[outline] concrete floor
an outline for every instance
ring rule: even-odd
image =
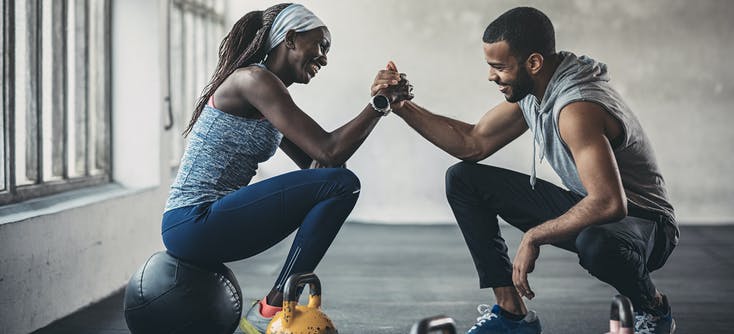
[[[350,223],[345,225],[316,272],[322,281],[324,310],[332,319],[341,333],[408,333],[411,324],[424,317],[443,313],[455,318],[459,332],[467,331],[477,317],[476,306],[480,303],[492,303],[491,292],[479,289],[474,267],[459,231],[455,225],[431,226],[393,226]],[[663,269],[652,274],[657,286],[669,296],[680,333],[733,333],[734,286],[730,283],[734,277],[734,226],[702,227],[683,226],[680,244]],[[527,304],[539,314],[545,333],[603,333],[607,331],[610,300],[616,292],[587,274],[578,264],[574,254],[549,246],[541,248],[541,255],[530,281],[537,297]],[[122,293],[118,292],[106,299],[39,330],[34,334],[117,334],[128,333],[122,312]],[[270,288],[281,267],[291,238],[275,247],[253,258],[228,264],[237,276],[246,299],[261,298]],[[503,226],[503,233],[511,249],[511,259],[521,234],[510,227]]]

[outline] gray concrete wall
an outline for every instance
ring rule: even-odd
[[[328,64],[308,86],[294,86],[291,90],[296,102],[327,129],[334,129],[360,111],[369,98],[369,86],[377,70],[393,59],[400,70],[407,73],[416,87],[416,101],[434,112],[472,122],[503,99],[494,84],[487,81],[487,69],[481,47],[481,36],[486,25],[505,10],[521,5],[535,6],[547,14],[556,26],[557,48],[588,55],[608,64],[613,83],[638,115],[654,145],[679,220],[685,223],[710,223],[731,222],[734,217],[734,184],[730,172],[733,168],[734,114],[729,110],[734,98],[734,69],[728,63],[733,50],[734,3],[723,0],[686,1],[682,0],[620,1],[499,1],[473,0],[455,1],[421,0],[387,1],[366,0],[332,1],[315,0],[301,2],[320,16],[330,28],[333,38]],[[444,222],[454,221],[443,194],[444,169],[457,161],[429,144],[396,117],[390,116],[383,121],[348,164],[361,178],[364,191],[350,219],[380,222]],[[501,152],[483,162],[528,173],[531,161],[531,138],[526,134]],[[268,8],[272,1],[231,1],[230,22],[234,21],[249,10]],[[263,166],[260,177],[268,177],[295,167],[280,153],[277,158]],[[540,169],[540,176],[557,182],[555,175],[545,163]]]
[[[0,208],[0,334],[21,334],[28,333],[110,294],[125,284],[132,274],[154,251],[163,249],[160,237],[160,219],[169,184],[168,155],[160,152],[171,145],[163,134],[162,123],[161,55],[160,2],[145,0],[113,1],[113,70],[113,155],[115,184],[74,192]]]

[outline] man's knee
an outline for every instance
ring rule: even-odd
[[[451,199],[452,195],[460,192],[466,188],[462,185],[466,184],[465,180],[471,179],[471,174],[475,173],[478,164],[467,162],[462,161],[453,165],[447,169],[445,179],[445,184],[446,194],[449,199]]]
[[[484,185],[483,191],[491,191],[496,188],[500,187],[500,181],[507,176],[503,174],[504,169],[497,167],[476,163],[463,161],[453,165],[447,169],[445,179],[446,194],[449,200],[461,194],[465,194],[468,192],[474,192],[474,188],[477,183],[477,180],[481,180]]]
[[[600,226],[596,225],[592,225],[580,232],[575,241],[575,245],[577,250],[580,264],[594,276],[602,275],[607,271],[622,270],[619,266],[624,264],[629,258],[624,254],[630,252],[629,248],[621,244],[620,240],[611,235],[607,230]]]

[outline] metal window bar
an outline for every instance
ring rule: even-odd
[[[2,27],[2,32],[0,35],[0,67],[2,70],[3,75],[0,79],[2,82],[2,91],[0,91],[0,103],[2,106],[3,110],[8,110],[8,99],[5,98],[10,82],[7,78],[6,74],[8,69],[7,66],[8,62],[6,61],[7,53],[6,41],[7,39],[5,35],[8,30],[6,23],[7,22],[5,13],[7,9],[6,2],[8,1],[0,0],[0,22],[0,27]],[[0,117],[0,129],[2,129],[2,134],[0,137],[0,157],[2,157],[2,164],[0,164],[0,192],[5,191],[7,183],[6,178],[7,162],[5,146],[8,140],[7,138],[8,130],[6,126],[7,121],[7,117],[4,112]]]
[[[4,157],[0,171],[0,205],[7,204],[88,186],[110,182],[111,169],[110,120],[111,67],[110,0],[57,0],[50,2],[39,0],[1,0],[3,32],[1,36],[3,81],[2,97],[3,111],[0,123],[3,133],[0,139],[0,156]]]
[[[178,158],[182,155],[184,140],[180,137],[187,120],[183,118],[183,111],[185,108],[184,100],[186,95],[183,88],[183,77],[185,68],[182,60],[184,59],[183,47],[184,43],[183,22],[183,11],[181,7],[171,6],[168,26],[169,26],[168,58],[169,104],[169,128],[172,138],[171,142],[172,148],[170,159],[170,167],[176,167],[179,163]]]
[[[111,33],[109,20],[105,19],[101,22],[94,20],[96,29],[90,31],[91,40],[89,52],[95,56],[96,61],[91,65],[95,67],[94,83],[89,87],[96,87],[95,94],[90,93],[90,97],[96,97],[95,103],[90,105],[94,121],[88,123],[93,127],[90,132],[93,136],[93,141],[89,146],[94,148],[91,155],[90,168],[90,174],[95,175],[108,173],[110,165],[110,115],[111,105],[110,100],[111,90],[110,79],[111,68],[109,60],[111,59]],[[90,12],[97,18],[108,18],[110,10],[110,0],[90,0]]]
[[[15,108],[26,108],[24,113],[16,116],[16,133],[19,147],[16,153],[20,153],[21,146],[24,152],[23,160],[18,159],[22,165],[17,165],[18,184],[41,182],[40,172],[42,167],[39,157],[40,148],[38,139],[39,135],[40,119],[38,112],[40,101],[39,58],[40,40],[39,31],[40,26],[39,13],[40,9],[38,0],[28,0],[25,15],[26,20],[25,31],[26,40],[23,48],[19,51],[26,60],[26,66],[19,65],[16,69],[16,74],[23,77],[16,77],[23,80],[24,84],[18,83],[22,92],[24,104],[18,104]],[[21,42],[23,36],[17,35],[17,41]],[[22,5],[18,5],[15,9],[22,11]],[[20,20],[19,26],[24,23]]]
[[[69,177],[83,176],[87,168],[86,160],[87,150],[87,133],[86,129],[88,105],[88,41],[89,37],[87,28],[89,15],[88,11],[87,0],[69,0],[69,22],[68,29],[72,37],[68,39],[67,54],[68,77],[67,106],[69,114],[67,126],[71,135],[67,137],[69,150],[67,159]]]
[[[66,1],[54,1],[41,6],[41,25],[42,29],[41,44],[41,101],[40,120],[41,156],[40,163],[43,167],[40,180],[47,181],[62,179],[67,176],[65,155],[67,140],[65,135],[67,131],[66,122],[66,86],[65,78],[67,74],[66,58],[66,43],[65,39],[66,31]]]

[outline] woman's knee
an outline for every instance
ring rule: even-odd
[[[361,187],[361,183],[358,177],[355,173],[348,169],[344,168],[330,168],[326,169],[323,169],[322,172],[326,173],[326,178],[330,181],[335,183],[345,192],[353,194],[359,194]]]

